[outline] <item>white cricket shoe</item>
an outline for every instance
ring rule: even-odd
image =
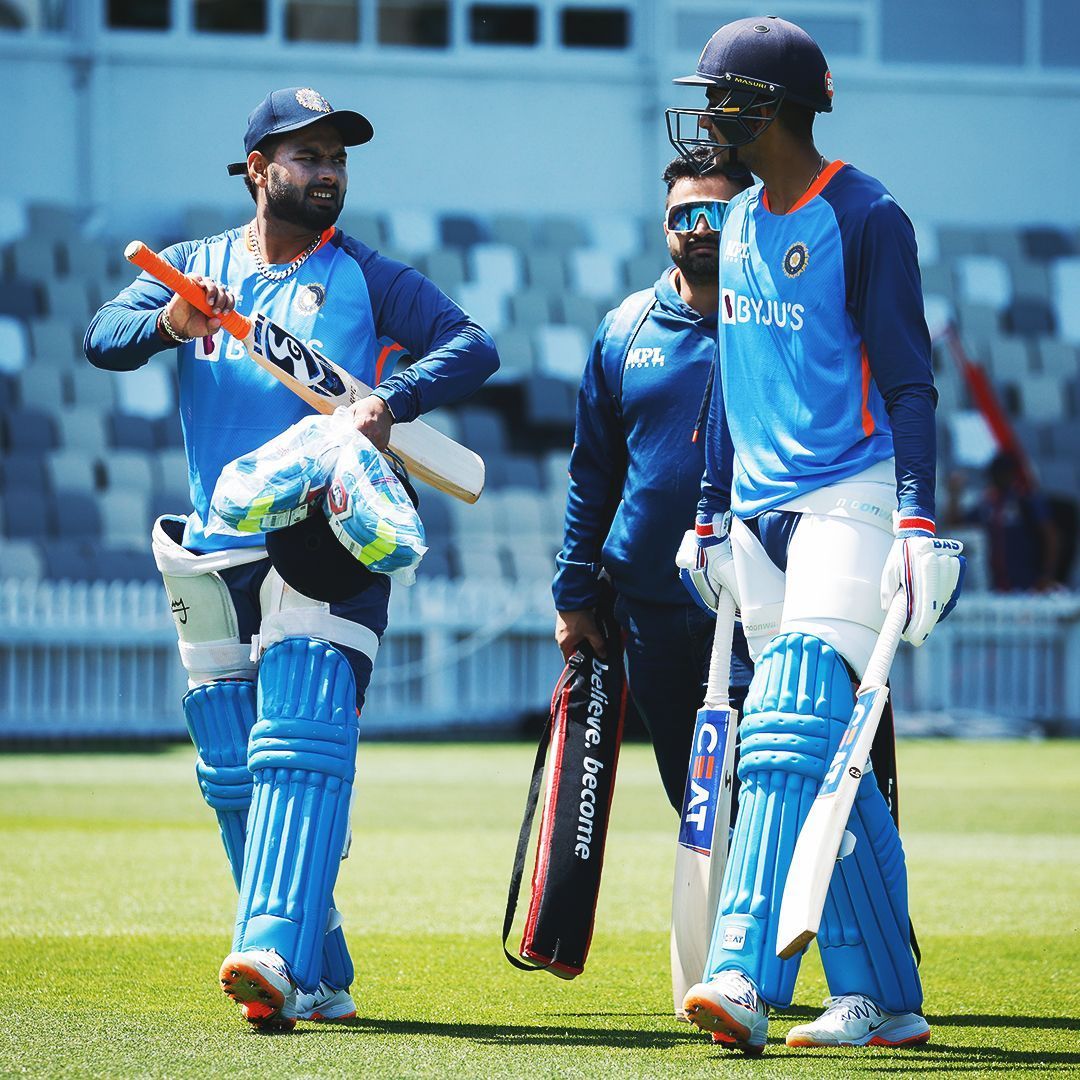
[[[768,1024],[768,1007],[760,998],[752,981],[741,972],[730,969],[721,972],[712,980],[692,986],[684,998],[683,1007],[689,1021],[703,1030],[721,1036],[715,1042],[728,1048],[740,1050],[748,1056],[759,1056],[765,1047]]]
[[[283,959],[276,951],[252,949],[232,953],[223,961],[219,976],[223,992],[241,1006],[244,1018],[261,1029],[268,1031],[289,1031],[296,1023],[296,990]]]
[[[883,1046],[898,1046],[924,1042],[930,1038],[930,1029],[925,1018],[915,1013],[890,1014],[885,1012],[868,997],[860,994],[848,994],[827,998],[824,1003],[826,1010],[820,1017],[810,1023],[793,1027],[786,1036],[786,1045],[794,1047]]]
[[[354,1018],[356,1014],[356,1005],[347,989],[336,989],[323,980],[314,994],[307,994],[297,990],[295,1004],[296,1017],[298,1020],[327,1022]]]

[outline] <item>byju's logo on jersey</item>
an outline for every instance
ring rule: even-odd
[[[790,278],[798,277],[806,270],[809,260],[809,253],[807,245],[802,242],[796,242],[787,249],[783,258],[782,265],[785,275]]]
[[[636,347],[629,350],[626,363],[627,368],[637,368],[661,366],[665,365],[665,356],[660,347]]]
[[[721,323],[732,325],[753,323],[760,326],[774,326],[778,329],[788,327],[795,332],[801,331],[804,324],[805,305],[785,301],[756,299],[736,293],[733,289],[723,289],[721,293]]]

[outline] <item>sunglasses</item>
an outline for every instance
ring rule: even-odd
[[[704,218],[707,228],[717,233],[721,232],[727,202],[718,200],[702,200],[676,204],[668,208],[665,220],[668,231],[679,233],[689,233],[695,230],[699,221]]]

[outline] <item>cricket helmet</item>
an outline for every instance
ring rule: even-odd
[[[801,27],[773,15],[732,21],[715,32],[702,51],[695,74],[674,79],[675,84],[718,88],[724,96],[707,109],[667,109],[666,113],[669,139],[685,158],[695,146],[709,146],[717,153],[742,146],[756,139],[775,116],[777,107],[787,99],[820,113],[832,110],[833,83],[826,60],[819,46]],[[765,118],[760,115],[761,107],[771,107],[772,113]]]

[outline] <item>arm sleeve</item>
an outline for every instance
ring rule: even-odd
[[[560,611],[580,610],[594,606],[599,596],[598,580],[601,570],[602,550],[621,498],[626,472],[626,444],[616,397],[610,390],[603,363],[604,344],[610,322],[605,319],[597,333],[586,365],[577,399],[574,443],[569,462],[569,482],[562,549],[556,558],[557,569],[552,589],[556,609]]]
[[[418,360],[408,368],[392,375],[373,392],[387,403],[397,422],[406,422],[437,407],[460,400],[477,390],[500,366],[496,349],[491,337],[434,284],[417,271],[367,248],[347,242],[347,250],[359,262],[367,283],[377,336],[390,336]]]
[[[146,364],[154,354],[174,347],[165,342],[156,332],[158,312],[166,306],[172,296],[171,290],[144,272],[114,298],[103,305],[93,317],[84,337],[84,352],[90,363],[99,368],[121,371],[136,369]],[[164,259],[181,271],[185,269],[188,257],[197,244],[193,242],[185,242],[165,249],[161,254]]]
[[[714,361],[710,382],[709,403],[704,437],[706,441],[705,465],[698,508],[698,519],[711,521],[714,514],[727,512],[730,508],[734,450],[725,414],[722,384],[718,363]]]
[[[873,379],[883,397],[893,433],[898,505],[901,515],[935,519],[936,430],[934,416],[938,396],[933,383],[930,336],[925,321],[915,235],[910,221],[891,197],[884,194],[872,204],[862,227],[857,251],[845,252],[849,306],[864,343]]]

